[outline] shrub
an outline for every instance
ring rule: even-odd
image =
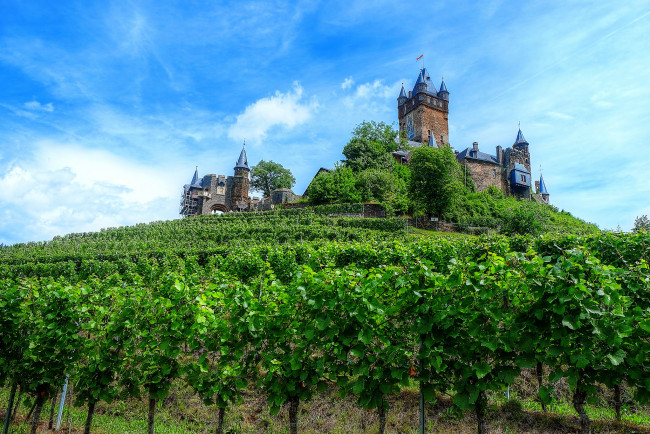
[[[549,218],[549,212],[541,205],[527,201],[522,201],[516,206],[505,210],[502,216],[502,220],[501,233],[508,235],[520,234],[522,235],[527,234],[536,235],[545,231]]]

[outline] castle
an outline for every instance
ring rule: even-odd
[[[208,174],[199,179],[198,166],[190,183],[184,186],[180,204],[180,215],[184,217],[215,213],[272,209],[275,204],[295,201],[298,197],[290,189],[280,189],[273,191],[271,197],[259,201],[249,196],[250,170],[244,146],[234,168],[234,176]],[[397,99],[398,107],[399,133],[404,136],[412,147],[426,146],[437,147],[449,146],[448,116],[449,112],[449,93],[443,79],[437,91],[426,68],[421,68],[412,91],[407,93],[403,85]],[[504,149],[500,145],[496,146],[495,155],[481,152],[477,142],[460,152],[456,151],[456,158],[474,182],[478,191],[483,191],[493,186],[507,195],[522,198],[531,197],[531,166],[529,144],[519,128],[514,144]],[[549,203],[549,196],[543,178],[540,173],[540,179],[534,183],[535,189],[532,197],[540,202]],[[392,154],[399,163],[407,164],[412,153],[403,151],[396,151]]]
[[[448,116],[449,112],[449,94],[443,78],[438,91],[433,84],[426,68],[421,68],[412,91],[406,92],[403,85],[397,99],[400,136],[404,135],[411,146],[420,146],[425,143],[429,146],[435,147],[449,146]],[[519,128],[514,144],[506,149],[496,145],[495,155],[481,152],[477,142],[462,151],[456,153],[456,158],[464,167],[476,185],[478,191],[484,191],[492,185],[507,195],[522,198],[529,198],[532,183],[529,144]],[[542,175],[535,183],[536,190],[532,197],[541,202],[549,203],[549,196]],[[408,162],[410,156],[407,152],[393,152],[394,158],[403,163]]]
[[[190,183],[184,186],[180,204],[180,215],[184,217],[206,214],[248,210],[251,204],[251,199],[249,195],[249,176],[250,170],[245,149],[243,147],[234,169],[234,176],[208,174],[199,179],[198,166]]]

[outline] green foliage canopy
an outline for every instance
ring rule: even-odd
[[[412,171],[410,189],[411,197],[417,207],[432,215],[440,215],[451,208],[457,198],[465,194],[467,190],[462,181],[463,177],[462,169],[450,147],[441,148],[423,147],[414,150],[409,165]]]
[[[396,141],[398,134],[391,126],[381,122],[377,123],[373,121],[367,122],[364,121],[353,130],[351,139],[344,148],[342,153],[346,157],[345,166],[352,168],[356,173],[371,168],[376,168],[392,170],[396,164],[390,152],[405,146]]]
[[[251,186],[255,189],[263,192],[266,197],[270,196],[272,191],[279,188],[290,188],[294,185],[296,181],[290,170],[285,168],[281,164],[270,161],[261,160],[258,164],[251,169]]]

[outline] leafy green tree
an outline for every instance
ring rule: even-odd
[[[406,181],[395,173],[389,171],[372,168],[363,171],[358,174],[359,184],[364,202],[373,200],[382,203],[387,210],[405,214],[408,208],[408,202],[407,198],[408,194],[407,185]]]
[[[396,162],[390,153],[398,149],[405,149],[405,141],[397,142],[398,133],[391,126],[381,122],[377,123],[373,121],[370,122],[363,122],[354,129],[352,133],[352,138],[344,148],[342,153],[346,157],[345,166],[351,168],[357,172],[371,168],[392,169],[396,166]]]
[[[270,196],[273,190],[281,188],[290,188],[294,185],[296,180],[289,169],[284,168],[281,164],[270,161],[269,162],[262,160],[251,169],[251,181],[250,185],[255,189],[263,192],[266,197]]]
[[[430,214],[439,216],[452,207],[456,198],[465,194],[467,190],[461,181],[463,177],[462,170],[451,148],[445,146],[441,148],[423,147],[415,149],[409,163],[411,170],[411,179],[410,190],[411,196],[417,207]]]
[[[307,194],[313,203],[318,204],[334,202],[349,203],[358,203],[363,200],[363,196],[358,187],[358,180],[354,172],[351,168],[337,165],[334,170],[327,172],[321,172],[312,182],[309,187]]]
[[[632,230],[634,232],[638,232],[642,230],[649,231],[650,231],[650,219],[648,219],[647,215],[643,215],[641,216],[636,218],[634,224],[634,226]]]

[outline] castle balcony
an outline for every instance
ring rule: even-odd
[[[513,168],[510,173],[510,183],[512,188],[530,188],[531,184],[531,177],[530,173],[526,168],[526,167],[518,163],[515,163]]]

